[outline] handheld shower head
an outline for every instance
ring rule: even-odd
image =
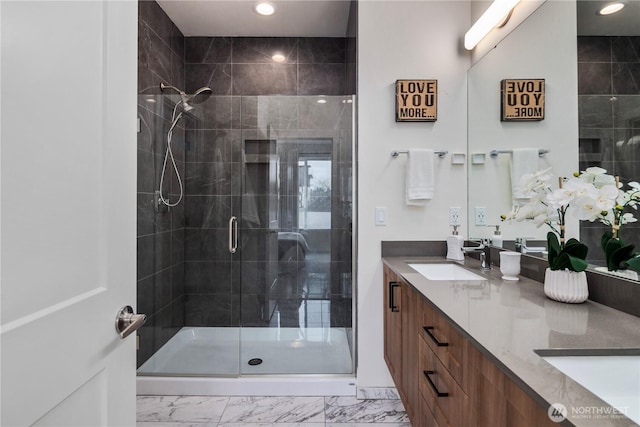
[[[193,104],[198,104],[203,102],[212,94],[212,90],[208,87],[203,87],[199,89],[193,94],[189,95],[174,86],[168,85],[163,84],[165,83],[160,83],[160,88],[162,92],[166,89],[171,89],[179,93],[181,98],[182,103],[183,111],[188,112],[194,109]]]
[[[187,95],[187,100],[185,101],[191,104],[199,104],[203,102],[207,99],[208,99],[212,92],[211,88],[207,87],[203,87],[199,89],[192,95]]]

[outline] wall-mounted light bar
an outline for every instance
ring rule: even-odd
[[[464,39],[464,45],[467,50],[471,50],[494,28],[501,23],[514,7],[518,4],[520,0],[495,0],[483,14],[467,32]]]

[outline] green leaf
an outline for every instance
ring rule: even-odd
[[[635,257],[625,261],[625,263],[628,267],[630,269],[640,273],[640,254],[636,254],[636,256]]]
[[[627,269],[623,264],[629,259],[633,257],[635,245],[633,244],[629,244],[621,247],[617,250],[612,253],[610,258],[607,258],[607,262],[608,268],[610,265],[615,267],[614,270],[619,269]]]
[[[587,268],[588,264],[586,260],[576,257],[572,256],[565,252],[562,252],[556,259],[555,263],[552,265],[550,265],[551,270],[561,270],[568,269],[572,271],[579,272],[583,271]]]
[[[601,240],[601,247],[602,247],[604,251],[606,247],[608,242],[613,238],[613,234],[611,231],[607,231],[602,235]]]
[[[550,267],[552,270],[556,269],[551,266],[554,266],[556,262],[556,258],[557,258],[561,250],[557,235],[552,232],[548,232],[547,237],[548,258]]]
[[[573,238],[566,243],[564,249],[563,247],[563,251],[574,257],[582,259],[586,259],[588,251],[588,247],[584,244]]]
[[[570,268],[572,271],[579,272],[584,271],[588,267],[588,263],[585,259],[571,256],[569,256],[570,261],[572,267]]]
[[[583,271],[587,268],[588,264],[586,258],[588,251],[588,246],[573,238],[568,240],[562,248],[555,233],[549,232],[547,235],[547,239],[549,254],[549,267],[553,270],[560,270],[567,269],[578,272]]]
[[[612,271],[620,269],[626,269],[625,262],[626,261],[634,256],[634,244],[627,244],[621,239],[612,238],[612,232],[607,232],[603,234],[601,241],[604,245],[603,246],[608,269]]]

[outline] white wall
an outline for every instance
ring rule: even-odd
[[[471,53],[471,61],[474,64],[480,60],[498,44],[504,39],[534,12],[538,8],[548,0],[521,0],[512,11],[511,15],[505,24],[501,27],[495,28],[481,40]],[[476,22],[478,18],[482,15],[494,0],[471,0],[471,23]]]
[[[393,385],[383,358],[383,284],[380,242],[384,240],[443,240],[449,234],[448,211],[450,206],[466,207],[466,166],[451,165],[450,154],[454,152],[466,153],[466,73],[470,63],[469,54],[462,48],[462,38],[470,23],[469,3],[465,1],[363,1],[359,3],[358,66],[358,267],[358,387],[384,387]],[[446,158],[436,161],[437,190],[434,198],[427,207],[407,207],[404,201],[404,179],[406,156],[394,159],[389,155],[392,150],[411,148],[445,149],[450,153]],[[438,79],[438,120],[434,123],[395,123],[394,92],[396,79]],[[376,206],[387,207],[387,226],[374,226],[374,210]]]
[[[547,1],[505,39],[469,70],[469,153],[486,153],[485,165],[471,165],[469,180],[469,211],[473,212],[474,206],[487,207],[488,224],[498,224],[500,215],[508,213],[512,207],[510,172],[511,155],[503,154],[492,160],[487,154],[493,149],[510,149],[518,147],[536,147],[552,150],[538,162],[537,169],[552,167],[556,175],[571,176],[578,168],[578,122],[576,10],[575,2],[565,1]],[[525,122],[500,122],[500,81],[506,78],[545,78],[545,117],[543,121]],[[549,230],[547,226],[537,229],[532,223],[502,223],[503,238],[511,240],[517,237],[533,237],[544,239]],[[489,237],[494,229],[470,225],[469,237]],[[570,226],[569,235],[577,236],[577,222],[570,213],[567,217]]]

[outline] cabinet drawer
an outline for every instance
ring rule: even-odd
[[[420,394],[433,414],[438,426],[464,427],[468,425],[469,400],[467,396],[423,338],[419,338],[419,371],[420,381],[419,386]]]
[[[421,336],[436,355],[458,384],[466,391],[468,383],[468,374],[463,367],[467,365],[467,351],[468,341],[440,314],[427,302],[422,302],[422,321],[419,327],[419,332]]]
[[[435,416],[431,411],[425,399],[421,396],[419,396],[420,402],[420,411],[417,424],[417,427],[442,427],[438,423]]]

